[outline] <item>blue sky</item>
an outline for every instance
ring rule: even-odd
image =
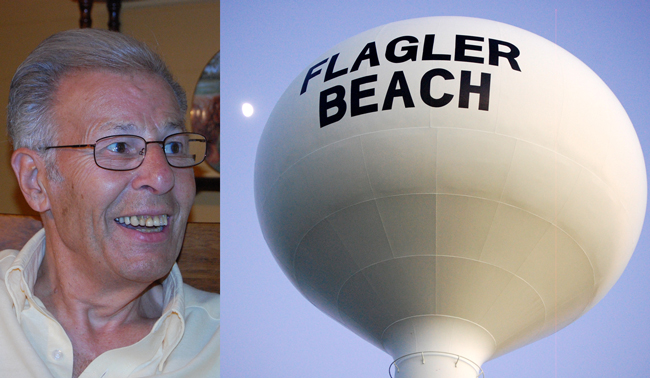
[[[452,15],[478,17],[504,22],[525,29],[557,43],[584,62],[602,78],[622,103],[637,131],[648,165],[650,148],[650,7],[647,1],[365,1],[238,1],[222,0],[221,5],[221,119],[222,179],[221,206],[222,232],[221,255],[222,291],[222,376],[241,378],[387,377],[392,358],[323,314],[298,293],[278,267],[261,234],[254,203],[253,188],[253,169],[257,144],[267,119],[276,102],[293,79],[329,48],[361,32],[390,22],[417,17]],[[650,350],[650,231],[646,222],[637,248],[625,272],[607,296],[588,313],[555,335],[483,364],[486,377],[645,377],[650,368],[647,355]],[[244,101],[255,105],[255,113],[250,119],[242,116],[241,105]]]

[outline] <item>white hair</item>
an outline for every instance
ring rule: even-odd
[[[18,68],[11,83],[7,117],[7,130],[15,150],[24,147],[38,151],[42,147],[56,143],[56,126],[53,122],[51,108],[60,80],[68,73],[81,70],[105,70],[118,73],[147,72],[159,76],[169,84],[175,96],[182,114],[187,111],[187,102],[185,92],[175,80],[161,58],[145,44],[123,34],[106,30],[92,29],[76,29],[58,33],[44,40],[27,58]]]

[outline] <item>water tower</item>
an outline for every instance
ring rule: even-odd
[[[392,375],[405,378],[478,377],[484,362],[546,336],[571,323],[595,305],[615,283],[628,263],[641,231],[646,205],[646,171],[639,142],[630,120],[612,92],[587,66],[557,45],[524,30],[493,21],[455,17],[431,17],[393,23],[357,35],[321,55],[295,79],[278,102],[267,123],[258,148],[255,172],[256,203],[263,234],[279,265],[298,290],[319,309],[395,358]]]

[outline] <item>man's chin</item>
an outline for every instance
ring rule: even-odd
[[[135,267],[131,267],[127,270],[122,270],[121,275],[124,278],[135,283],[146,285],[151,285],[152,283],[161,282],[168,277],[171,271],[173,265],[173,261],[172,264],[158,267],[158,266],[149,268],[145,267],[141,268]]]
[[[150,283],[165,278],[171,270],[179,254],[179,252],[169,243],[159,246],[147,244],[143,245],[131,245],[131,248],[122,249],[122,253],[109,257],[114,263],[119,264],[113,269],[121,276],[132,281],[142,283]]]

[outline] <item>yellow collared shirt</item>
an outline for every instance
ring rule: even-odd
[[[96,358],[81,375],[80,378],[131,378],[152,376],[174,378],[188,377],[199,378],[218,378],[220,373],[220,307],[219,295],[198,290],[183,284],[179,268],[175,264],[162,286],[153,287],[150,294],[159,299],[163,306],[163,314],[157,321],[148,335],[133,345],[107,351]],[[73,370],[73,354],[72,345],[65,331],[43,304],[32,292],[40,265],[45,253],[45,230],[40,230],[20,251],[6,250],[0,252],[0,279],[4,278],[4,284],[0,286],[0,376],[10,378],[71,378]]]

